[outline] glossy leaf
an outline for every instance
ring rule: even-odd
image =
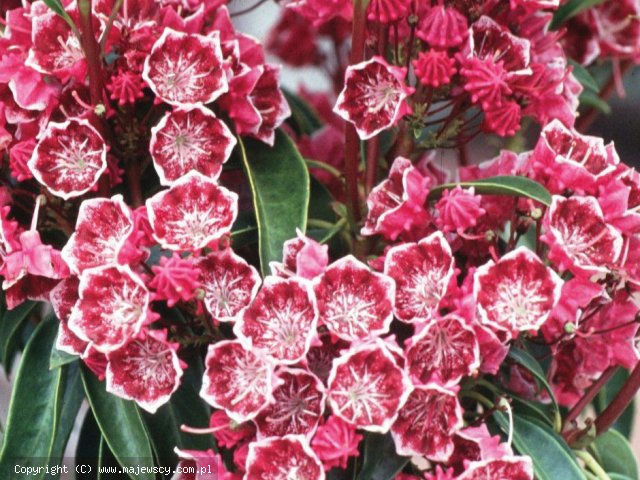
[[[60,0],[43,0],[44,3],[54,12],[62,18],[63,18],[72,29],[77,35],[77,29],[71,18],[65,10]]]
[[[75,459],[76,465],[85,465],[84,472],[78,472],[76,480],[95,480],[97,477],[97,472],[99,453],[99,448],[102,438],[100,431],[92,411],[88,410],[82,424],[79,435],[75,455]]]
[[[596,81],[586,68],[581,65],[573,60],[568,60],[572,68],[572,72],[578,81],[584,88],[595,92],[599,92],[599,87]]]
[[[357,478],[359,480],[393,480],[409,461],[409,458],[398,456],[395,452],[395,446],[392,438],[390,434],[383,435],[374,433],[366,433],[364,441],[364,454],[362,468]]]
[[[57,332],[57,323],[52,317],[41,323],[34,332],[24,351],[16,377],[12,392],[2,449],[0,453],[0,478],[8,478],[16,464],[35,467],[47,465],[53,451],[64,390],[63,373],[61,369],[49,370],[49,357]],[[45,477],[44,470],[41,475],[31,476],[36,479]]]
[[[546,390],[550,398],[557,418],[559,418],[559,407],[552,389],[547,381],[546,376],[538,361],[527,352],[523,350],[514,347],[510,349],[508,356],[514,361],[523,367],[533,375],[538,383],[540,385]]]
[[[318,130],[322,127],[322,122],[317,113],[308,102],[286,89],[283,89],[283,93],[291,109],[291,115],[287,121],[298,134],[304,134],[308,135]]]
[[[103,437],[119,464],[124,467],[135,465],[145,466],[151,469],[154,465],[151,445],[145,427],[138,409],[134,403],[120,398],[106,392],[104,382],[100,382],[93,373],[85,367],[82,367],[82,379],[86,395]],[[133,480],[154,480],[154,474],[147,473],[136,477],[130,475]]]
[[[281,131],[276,131],[275,147],[271,148],[258,141],[249,139],[239,139],[240,147],[245,170],[250,182],[256,214],[259,234],[259,248],[262,273],[266,275],[269,271],[269,261],[282,261],[282,249],[284,242],[296,236],[296,227],[305,232],[307,221],[307,213],[310,195],[309,174],[305,163],[291,139]]]
[[[58,368],[65,365],[72,363],[78,360],[79,358],[78,356],[70,354],[66,352],[59,350],[54,346],[51,352],[49,364],[50,369]]]
[[[3,304],[2,309],[3,314],[0,323],[0,359],[5,369],[5,371],[8,375],[11,367],[13,357],[17,351],[22,329],[29,315],[38,304],[37,302],[27,301],[10,311],[6,311]]]
[[[65,387],[61,403],[61,408],[52,451],[50,456],[52,464],[61,464],[63,456],[81,406],[84,399],[84,392],[80,375],[80,368],[78,363],[62,367],[64,379]],[[60,477],[49,476],[47,480]],[[54,345],[52,350],[56,350]]]
[[[586,480],[585,476],[577,462],[575,456],[561,437],[556,434],[551,428],[546,425],[523,416],[514,416],[513,423],[513,446],[518,453],[530,456],[533,462],[535,475],[538,480]],[[497,424],[505,434],[509,431],[509,419],[503,412],[499,411],[493,413]]]
[[[625,476],[633,480],[638,480],[638,467],[636,459],[629,442],[623,435],[614,430],[610,430],[598,436],[591,446],[599,463],[607,473],[617,473]]]
[[[200,384],[202,376],[202,370],[191,364],[185,371],[180,387],[172,396],[169,403],[162,405],[154,415],[143,412],[143,417],[153,444],[155,452],[160,464],[164,466],[175,466],[177,462],[177,457],[174,451],[174,446],[184,450],[200,450],[215,449],[215,443],[212,435],[197,435],[185,433],[180,430],[181,425],[199,428],[207,428],[209,424],[210,410],[199,396]],[[200,369],[200,374],[195,373]]]
[[[548,190],[539,183],[526,177],[518,176],[497,176],[468,182],[451,183],[440,185],[432,189],[429,193],[428,200],[434,201],[440,198],[444,190],[452,189],[458,186],[465,188],[474,187],[477,194],[498,195],[504,195],[529,198],[537,201],[547,206],[551,204],[552,197]]]
[[[612,110],[610,105],[604,100],[597,95],[599,94],[587,90],[582,93],[579,97],[579,101],[581,106],[585,106],[594,108],[606,115],[611,114]]]
[[[602,3],[605,0],[569,0],[558,8],[553,17],[550,27],[552,29],[556,29],[563,25],[563,23],[587,9]]]

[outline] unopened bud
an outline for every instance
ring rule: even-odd
[[[543,213],[542,209],[538,208],[536,208],[531,211],[530,215],[534,220],[538,220],[543,217]]]

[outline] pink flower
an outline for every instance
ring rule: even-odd
[[[432,47],[448,48],[460,45],[468,37],[467,18],[454,8],[449,8],[442,5],[437,5],[429,9],[427,13],[421,20],[417,33],[418,37],[425,41]]]
[[[349,457],[355,457],[359,456],[358,444],[363,439],[362,435],[356,433],[356,428],[335,415],[330,415],[325,423],[319,426],[311,442],[311,446],[318,457],[323,463],[324,469],[327,471],[335,467],[346,469]]]
[[[170,257],[161,257],[159,265],[151,267],[155,275],[148,285],[154,291],[153,300],[166,300],[169,307],[174,306],[177,302],[182,301],[186,302],[194,298],[197,290],[200,286],[198,278],[197,270],[191,258],[181,258],[176,252]]]
[[[483,130],[491,132],[503,137],[509,136],[513,136],[520,128],[522,109],[515,101],[503,101],[502,103],[492,104],[484,108],[484,113]]]
[[[176,354],[179,344],[167,342],[167,330],[146,330],[121,348],[107,354],[108,362],[106,373],[106,389],[111,393],[122,398],[134,400],[142,409],[154,414],[159,407],[169,401],[171,396],[179,386],[183,372],[183,368]]]
[[[436,210],[438,214],[435,220],[436,225],[444,232],[457,232],[462,233],[467,229],[476,226],[480,218],[485,214],[485,210],[481,206],[481,197],[475,195],[474,187],[463,190],[459,185],[453,189],[444,191],[442,197],[436,204]]]
[[[407,16],[410,10],[412,1],[410,0],[372,0],[368,6],[368,18],[370,21],[374,21],[382,23],[389,23],[394,22],[402,18]]]
[[[425,52],[420,52],[417,59],[413,61],[416,76],[417,76],[422,84],[436,88],[450,83],[452,77],[457,71],[455,59],[451,57],[444,51],[439,51],[431,49]]]
[[[346,120],[354,124],[361,139],[366,140],[393,126],[405,115],[412,111],[406,101],[407,97],[413,93],[413,89],[405,85],[406,69],[390,66],[383,58],[375,56],[370,60],[348,67],[345,76],[345,86],[340,95],[334,108],[334,112]]]
[[[255,428],[251,422],[238,423],[233,420],[226,414],[224,410],[217,410],[211,415],[209,425],[212,433],[219,445],[225,448],[232,448],[244,440],[252,437],[255,433]]]
[[[430,214],[425,208],[425,203],[432,181],[430,177],[425,177],[407,158],[399,157],[394,160],[389,173],[389,177],[374,188],[367,199],[368,212],[365,224],[361,231],[362,235],[370,235],[381,234],[393,241],[401,235],[405,235],[411,239],[418,239],[424,237],[429,231]]]

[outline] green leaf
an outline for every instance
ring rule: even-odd
[[[532,457],[536,480],[585,480],[585,476],[577,462],[575,456],[561,437],[556,434],[550,427],[532,420],[526,417],[514,416],[513,437],[513,446],[518,453]],[[509,433],[509,418],[503,413],[498,411],[493,413],[496,422],[504,433]]]
[[[54,343],[54,347],[52,349],[49,362],[49,368],[52,369],[60,367],[77,361],[79,357],[57,349]]]
[[[2,307],[3,315],[0,324],[0,359],[8,376],[11,367],[12,360],[18,348],[22,328],[29,315],[38,303],[36,302],[28,301],[9,311],[4,311],[4,304]]]
[[[557,419],[560,419],[560,411],[554,394],[552,389],[547,381],[546,376],[538,361],[527,352],[518,348],[512,347],[509,352],[508,357],[523,367],[533,375],[538,383],[546,390],[551,400],[554,411]]]
[[[617,473],[625,476],[633,480],[638,480],[638,467],[634,453],[628,440],[621,434],[614,430],[610,430],[598,436],[591,446],[599,463],[607,473]]]
[[[548,206],[551,204],[552,197],[548,190],[543,186],[537,182],[526,177],[520,176],[497,176],[469,182],[462,182],[439,185],[430,191],[428,197],[428,201],[434,201],[440,198],[440,197],[445,190],[452,189],[458,186],[465,188],[474,187],[477,194],[504,195],[530,198]]]
[[[284,242],[296,236],[296,228],[306,231],[307,215],[310,193],[309,174],[305,163],[290,138],[281,131],[277,131],[273,149],[257,140],[238,138],[244,167],[251,186],[259,233],[259,248],[262,274],[266,275],[269,271],[269,262],[282,260],[282,249]]]
[[[78,363],[62,367],[65,384],[65,388],[61,403],[61,409],[53,447],[50,457],[52,464],[62,464],[63,456],[81,406],[84,399],[84,393],[80,376],[80,369]],[[59,474],[55,476],[51,475],[46,478],[49,479],[59,478]],[[55,344],[52,349],[55,350]]]
[[[44,3],[55,13],[65,20],[65,21],[69,25],[76,35],[78,35],[76,26],[71,18],[65,10],[60,0],[43,0]]]
[[[620,474],[607,472],[609,476],[610,480],[634,480],[635,477],[630,477],[623,475]]]
[[[217,449],[212,434],[201,435],[184,433],[179,429],[182,424],[198,428],[205,428],[209,427],[210,410],[199,396],[200,384],[202,378],[201,369],[199,376],[197,366],[191,365],[186,370],[181,380],[181,384],[168,403],[159,408],[157,412],[153,415],[143,412],[143,418],[152,441],[160,465],[173,467],[177,462],[174,447],[186,450],[198,450]]]
[[[321,128],[323,124],[318,114],[308,102],[286,89],[282,89],[283,93],[291,109],[291,115],[287,121],[296,132],[296,133],[309,135]]]
[[[97,480],[112,480],[114,477],[114,473],[118,467],[118,463],[103,436],[100,439],[98,454],[98,473]]]
[[[581,65],[573,60],[568,60],[572,68],[572,72],[581,85],[586,89],[590,90],[594,92],[599,92],[599,87],[597,83],[593,77],[586,68]]]
[[[550,27],[553,30],[558,28],[568,20],[585,10],[603,2],[603,0],[570,0],[558,8],[553,17]]]
[[[76,475],[76,480],[95,480],[97,476],[98,459],[100,453],[99,449],[102,437],[94,416],[91,410],[88,410],[82,424],[79,435],[75,455],[75,461],[76,465],[84,465],[90,468],[89,472],[87,467]]]
[[[364,443],[364,456],[362,468],[356,480],[393,480],[409,461],[409,458],[398,456],[395,452],[395,448],[393,440],[390,434],[383,435],[375,433],[366,433]]]
[[[110,450],[121,466],[128,467],[138,465],[150,468],[154,467],[153,454],[147,432],[137,407],[133,402],[122,399],[106,392],[104,383],[99,381],[93,373],[85,367],[82,367],[82,379],[86,395],[101,432]],[[138,476],[129,475],[133,480],[139,479],[154,480],[154,475],[149,473]]]
[[[47,465],[53,451],[64,388],[61,369],[49,370],[49,358],[51,349],[56,337],[57,329],[57,321],[50,317],[37,327],[25,349],[20,363],[12,393],[3,444],[0,453],[0,478],[13,478],[15,464],[34,467]],[[46,472],[30,477],[36,479],[42,479]]]
[[[579,97],[579,101],[581,106],[585,105],[589,107],[595,108],[606,115],[610,115],[612,111],[610,105],[597,94],[586,89]]]
[[[511,399],[511,405],[514,412],[516,414],[527,416],[535,419],[553,428],[553,422],[546,411],[545,405],[542,405],[535,402],[525,400],[514,395]]]

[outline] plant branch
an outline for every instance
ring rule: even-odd
[[[629,377],[613,400],[601,414],[596,418],[595,422],[596,432],[599,435],[607,431],[623,413],[631,402],[640,388],[640,363],[638,363],[633,370]]]
[[[612,377],[616,373],[617,367],[613,366],[604,371],[602,375],[590,386],[582,397],[572,408],[566,416],[564,424],[565,428],[572,423],[589,404],[590,404],[600,391]]]
[[[351,123],[347,122],[345,128],[345,162],[344,173],[346,184],[346,191],[348,199],[347,206],[351,217],[354,223],[358,223],[361,218],[358,182],[358,176],[360,160],[360,140],[355,127]],[[369,0],[354,0],[354,13],[352,37],[352,48],[350,56],[350,65],[359,63],[364,59],[365,51],[366,27],[366,8]]]

